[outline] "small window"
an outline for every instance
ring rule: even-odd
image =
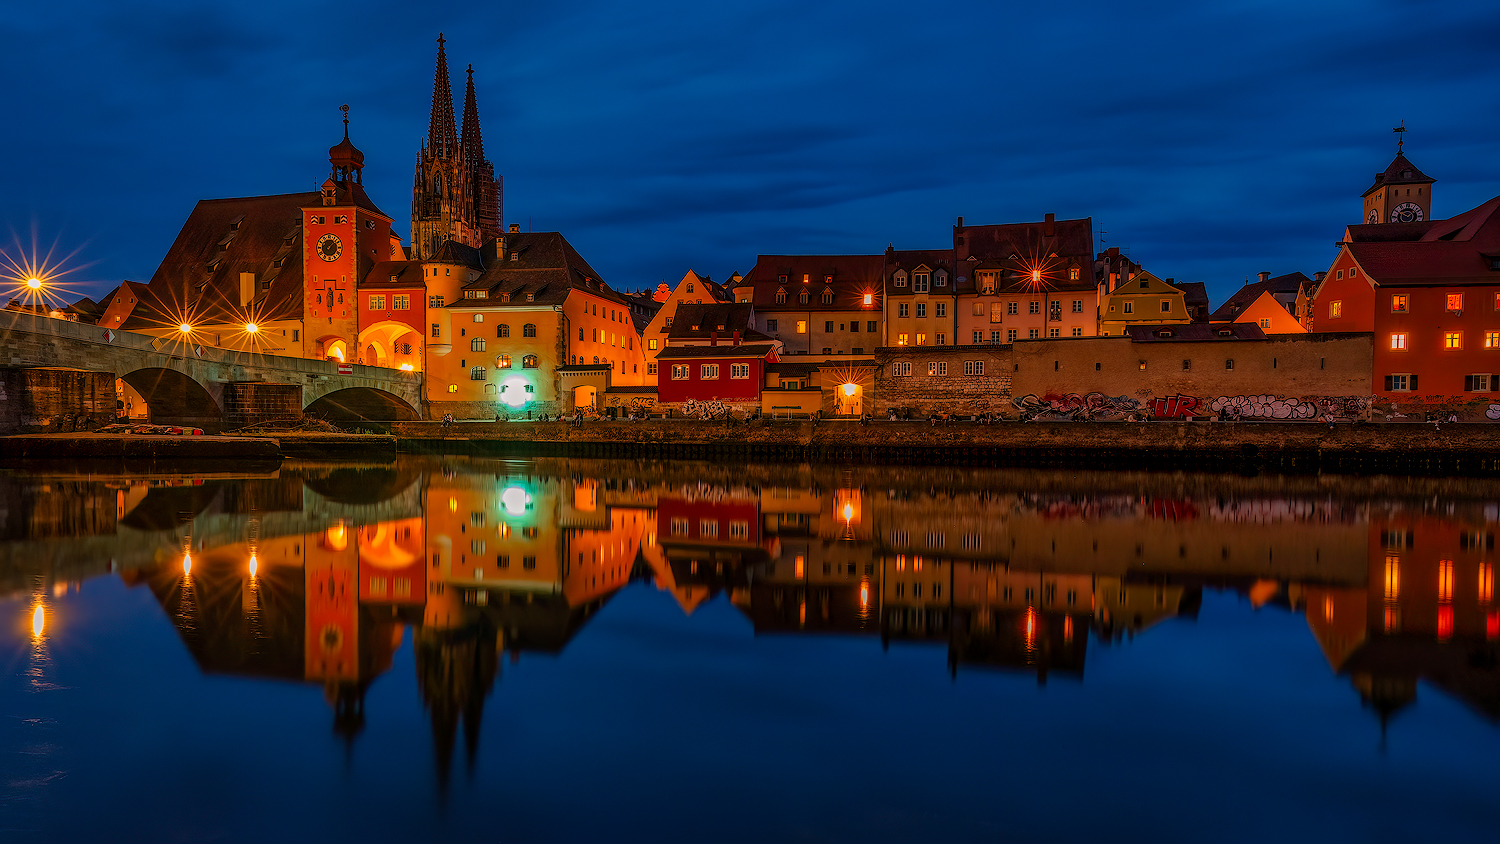
[[[1171,310],[1171,300],[1167,299],[1162,299],[1159,304],[1161,313],[1169,313]]]
[[[898,377],[905,377],[911,375],[911,362],[894,362],[892,365],[892,375]]]
[[[1394,313],[1404,313],[1408,312],[1408,296],[1405,294],[1393,294],[1391,297],[1391,311]]]
[[[1396,351],[1404,351],[1407,347],[1407,334],[1403,332],[1390,334],[1390,349]]]
[[[496,367],[500,369],[508,369],[512,367],[512,362],[511,355],[507,353],[501,353],[497,358],[496,363]]]
[[[1225,364],[1225,370],[1233,370],[1235,367],[1235,363],[1233,359],[1226,359]]]
[[[1329,318],[1341,318],[1342,314],[1342,302],[1337,300],[1329,303],[1328,310]]]
[[[483,352],[486,348],[486,341],[482,338],[475,338],[471,340],[471,351],[478,352]]]
[[[808,325],[806,320],[798,320],[796,323],[796,333],[801,334],[806,334],[808,331]]]
[[[688,380],[690,376],[690,366],[685,364],[674,364],[671,368],[671,376],[672,380]]]
[[[1464,294],[1460,293],[1450,293],[1446,295],[1446,309],[1451,312],[1459,312],[1463,311]]]
[[[1461,350],[1463,347],[1463,335],[1461,331],[1444,331],[1443,346],[1444,350]]]
[[[471,380],[476,381],[482,381],[486,380],[486,369],[482,366],[476,366],[471,368],[470,373]]]
[[[974,376],[983,375],[984,369],[984,361],[964,361],[964,374],[967,376]]]
[[[719,364],[701,364],[700,378],[703,380],[717,380],[719,377]]]
[[[1133,302],[1128,300],[1127,300],[1122,303],[1122,313],[1129,314],[1133,313]]]
[[[535,324],[527,324],[523,325],[523,337],[533,338],[537,336],[537,330]]]
[[[539,364],[539,358],[535,355],[527,355],[523,357],[522,368],[533,369],[538,368]]]
[[[1495,377],[1490,374],[1465,375],[1465,391],[1470,392],[1489,392],[1494,388],[1493,377]]]

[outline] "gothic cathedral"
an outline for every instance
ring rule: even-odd
[[[411,259],[421,261],[433,257],[446,239],[474,247],[499,237],[502,231],[502,182],[491,163],[485,158],[471,64],[467,70],[468,77],[461,130],[455,120],[450,78],[444,46],[445,40],[440,34],[428,137],[419,153],[414,181],[411,236]]]

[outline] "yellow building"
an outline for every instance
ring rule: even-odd
[[[1121,336],[1127,333],[1127,326],[1134,325],[1187,324],[1193,321],[1188,308],[1184,291],[1146,271],[1141,270],[1131,273],[1103,298],[1100,310],[1100,336]]]
[[[959,342],[955,335],[957,286],[955,276],[953,250],[898,251],[889,247],[884,257],[884,311],[885,337],[883,345],[900,346],[951,345]]]

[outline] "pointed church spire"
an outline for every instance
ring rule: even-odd
[[[484,161],[483,143],[478,114],[473,75],[472,63],[467,68],[467,80],[465,100],[463,111],[460,144],[465,162],[471,165]]]
[[[447,158],[459,152],[457,138],[450,78],[444,46],[445,40],[441,32],[437,41],[439,45],[434,83],[428,145],[428,153],[434,157]]]

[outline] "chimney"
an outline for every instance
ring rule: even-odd
[[[957,216],[957,222],[955,228],[960,229],[964,229],[964,218],[961,216]]]
[[[1044,217],[1044,236],[1050,237],[1055,235],[1055,213],[1046,213]]]
[[[737,346],[741,345],[742,341],[741,331],[735,330],[733,334],[733,345]]]
[[[1259,282],[1263,283],[1268,281],[1270,277],[1269,271],[1262,271],[1258,273],[1258,278]]]
[[[1319,282],[1323,281],[1327,274],[1327,271],[1316,271],[1315,274],[1314,281]]]
[[[509,232],[514,233],[520,233],[519,223],[511,223],[509,226]]]
[[[497,236],[495,240],[496,254],[497,260],[501,260],[505,250],[505,238],[503,234]]]
[[[717,331],[711,331],[710,336],[710,346],[717,346]]]

